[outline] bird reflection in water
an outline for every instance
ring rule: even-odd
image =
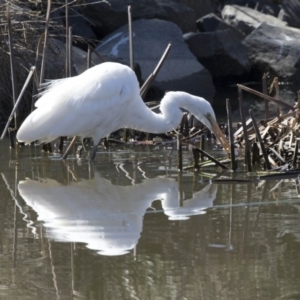
[[[38,215],[38,220],[43,222],[46,229],[46,235],[50,240],[66,242],[74,242],[85,243],[87,248],[95,250],[102,255],[122,255],[127,253],[136,246],[141,235],[143,224],[143,216],[154,200],[160,200],[164,212],[170,220],[185,220],[191,216],[205,213],[204,209],[212,207],[217,191],[217,185],[207,185],[200,191],[193,194],[193,198],[184,200],[181,206],[178,197],[178,182],[174,179],[159,177],[160,178],[145,179],[142,183],[129,186],[120,186],[114,185],[108,180],[102,177],[95,171],[93,179],[84,179],[64,185],[55,180],[46,178],[37,180],[28,179],[19,182],[18,188],[21,196],[25,201]]]

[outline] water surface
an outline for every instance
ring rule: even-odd
[[[9,151],[7,141],[1,143],[0,178],[0,299],[14,300],[27,299],[184,299],[300,299],[300,203],[298,178],[273,181],[240,181],[211,184],[210,177],[231,178],[231,173],[221,173],[215,168],[198,173],[188,172],[178,173],[176,169],[176,152],[168,145],[117,147],[99,152],[94,163],[72,157],[64,163],[55,155],[41,154],[39,146]],[[190,165],[192,160],[189,152],[184,150],[184,165]],[[236,177],[240,179],[254,180],[241,170]]]

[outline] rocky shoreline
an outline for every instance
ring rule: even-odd
[[[229,1],[205,0],[198,1],[188,0],[175,1],[159,0],[147,0],[133,1],[110,0],[104,1],[88,0],[79,2],[75,5],[70,4],[68,21],[73,31],[73,75],[79,74],[86,69],[87,45],[91,45],[106,60],[129,64],[128,29],[127,6],[132,5],[134,55],[137,73],[141,82],[145,81],[156,65],[168,44],[172,43],[171,50],[158,76],[153,83],[152,95],[162,93],[166,90],[181,90],[204,97],[211,101],[214,97],[216,87],[244,81],[258,80],[264,73],[269,72],[271,80],[276,76],[283,82],[300,86],[300,11],[300,2],[296,0],[263,0],[259,1],[233,0]],[[65,77],[65,49],[64,28],[66,24],[64,7],[53,1],[50,30],[49,49],[46,60],[46,78]],[[37,11],[39,5],[19,0],[19,9]],[[26,15],[12,11],[13,24],[20,24],[26,22]],[[34,64],[34,60],[28,59],[21,61],[23,52],[29,49],[18,49],[21,59],[17,62],[28,68]],[[102,60],[94,53],[92,57],[92,64],[99,64]],[[4,79],[0,77],[0,87],[5,85]],[[34,50],[38,45],[31,44]],[[9,64],[7,69],[4,73],[9,73]]]

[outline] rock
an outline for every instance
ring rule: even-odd
[[[107,1],[87,0],[85,5],[81,5],[81,11],[86,18],[93,24],[94,24],[93,29],[99,38],[101,38],[127,23],[128,23],[128,18],[125,6],[121,6],[113,5]]]
[[[285,26],[286,22],[280,20],[272,16],[261,13],[253,9],[236,5],[226,5],[222,11],[222,18],[228,23],[235,27],[241,31],[246,35],[250,34],[256,28],[263,22],[277,26]]]
[[[273,3],[269,3],[269,4],[262,5],[262,6],[260,5],[258,9],[261,13],[271,15],[275,17],[278,17],[280,10],[280,6]]]
[[[197,19],[210,13],[212,13],[214,12],[214,8],[211,0],[182,0],[182,3],[186,6],[192,9],[195,13],[195,15],[196,19]]]
[[[197,20],[196,23],[197,27],[200,32],[213,32],[219,30],[231,29],[236,35],[238,38],[242,40],[245,36],[246,35],[234,27],[227,23],[216,15],[212,13],[210,13]]]
[[[97,0],[86,0],[87,5],[80,7],[83,13],[91,22],[95,24],[95,29],[99,36],[102,37],[116,30],[122,26],[128,23],[128,5],[132,5],[132,20],[143,19],[141,18],[150,19],[156,18],[171,21],[178,25],[184,33],[185,32],[196,30],[196,17],[193,10],[177,1],[163,0],[140,0],[133,3],[129,0],[119,1],[121,0],[111,0],[100,2]]]
[[[248,7],[256,10],[260,12],[272,15],[277,17],[280,10],[280,7],[277,3],[276,5],[274,0],[229,0],[225,2],[228,5],[236,5]]]
[[[69,13],[69,26],[71,26],[73,35],[76,36],[76,40],[75,38],[74,41],[78,45],[84,48],[87,48],[88,43],[92,44],[95,39],[96,41],[96,36],[91,27],[91,23],[88,23],[86,18],[83,17],[80,13],[75,10],[71,10]]]
[[[188,33],[183,36],[193,54],[197,57],[201,64],[207,68],[214,78],[220,78],[230,76],[235,76],[245,74],[250,72],[250,65],[246,48],[230,29],[229,29],[205,33]]]
[[[171,0],[155,0],[161,10],[155,13],[155,18],[161,19],[172,22],[178,25],[183,32],[196,31],[196,16],[194,10],[182,4],[177,1]],[[135,19],[140,19],[141,12],[138,12]],[[201,0],[206,1],[208,0]]]
[[[300,4],[299,0],[284,0],[282,4],[282,8],[279,14],[278,18],[281,20],[286,21],[288,25],[293,27],[300,28],[300,18],[299,20],[300,12]]]
[[[255,71],[261,77],[263,73],[270,72],[271,77],[274,76],[278,76],[280,81],[291,81],[295,84],[300,84],[300,30],[287,27],[283,27],[273,26],[269,24],[262,23],[259,27],[246,37],[243,43],[246,46],[250,61]]]
[[[191,53],[186,43],[184,42],[180,28],[173,23],[157,19],[149,20],[142,19],[133,22],[133,33],[134,55],[136,63],[140,64],[143,81],[152,73],[165,50],[169,42],[172,42],[171,50],[160,71],[153,84],[156,87],[163,91],[170,90],[179,90],[188,92],[192,94],[201,96],[209,100],[212,99],[215,91],[210,73],[197,61],[195,56]],[[115,61],[120,61],[129,65],[128,29],[126,25],[105,38],[101,44],[95,49],[108,60]]]

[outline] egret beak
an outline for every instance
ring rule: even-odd
[[[211,129],[215,135],[217,139],[223,147],[226,152],[229,153],[230,153],[230,149],[229,144],[226,139],[226,138],[223,133],[220,129],[219,126],[216,121],[215,118],[212,117],[210,113],[209,113],[205,115],[204,115],[207,119],[208,121],[211,125]]]

